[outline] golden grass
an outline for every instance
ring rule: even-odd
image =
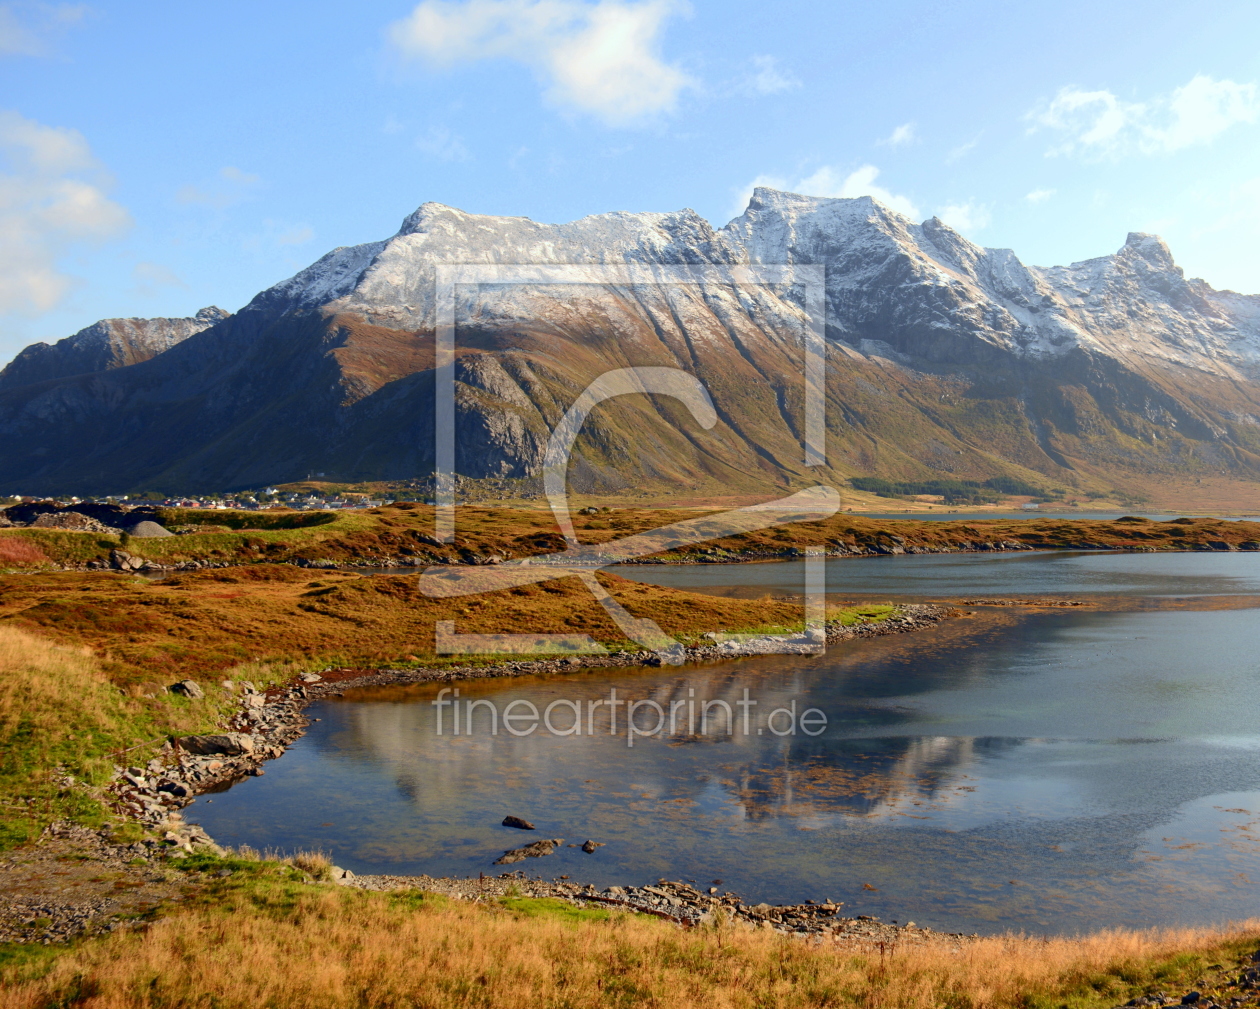
[[[434,660],[434,622],[453,619],[460,633],[586,633],[614,648],[631,647],[609,616],[575,577],[452,601],[422,596],[414,578],[303,570],[289,565],[253,565],[177,575],[161,581],[103,573],[51,573],[39,576],[0,575],[0,625],[17,625],[70,645],[92,647],[115,682],[122,684],[153,680],[167,684],[183,678],[219,679],[225,670],[244,663],[295,663],[307,669],[314,662],[359,667]],[[656,620],[668,633],[696,637],[708,631],[799,623],[803,617],[800,603],[791,601],[728,599],[640,584],[609,575],[602,578],[619,600],[636,615]]]
[[[299,851],[285,859],[286,863],[292,865],[317,880],[327,879],[333,864],[327,853],[320,851]]]
[[[822,946],[728,925],[686,932],[653,919],[615,914],[605,921],[575,922],[564,917],[439,900],[289,885],[283,893],[243,889],[218,894],[219,906],[195,909],[156,921],[140,932],[118,933],[65,954],[41,976],[23,978],[11,971],[0,997],[0,1009],[74,1005],[99,1009],[179,1009],[183,1007],[302,1009],[377,1007],[516,1009],[648,1006],[731,1008],[841,1006],[886,1009],[937,1006],[958,1009],[1110,1006],[1141,990],[1174,989],[1213,962],[1226,963],[1255,948],[1260,924],[1251,922],[1232,930],[1194,929],[1106,932],[1079,939],[998,938],[886,950]]]

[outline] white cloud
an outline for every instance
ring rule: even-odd
[[[422,0],[407,17],[390,26],[389,39],[401,54],[439,68],[486,58],[510,58],[532,67],[547,85],[547,97],[556,104],[589,112],[612,124],[626,124],[673,109],[680,93],[693,83],[683,71],[662,61],[657,50],[658,39],[666,19],[687,9],[681,0],[598,0],[594,4],[572,0]]]
[[[977,231],[987,227],[991,220],[991,216],[986,206],[975,204],[972,200],[966,203],[946,205],[937,211],[936,216],[956,231],[967,233]]]
[[[44,56],[49,54],[49,40],[61,31],[81,22],[89,9],[86,5],[65,4],[53,5],[41,3],[0,3],[0,56],[9,55]]]
[[[415,148],[438,160],[450,162],[470,160],[470,155],[461,138],[452,134],[450,130],[444,127],[433,127],[426,134],[415,141]]]
[[[217,172],[217,178],[203,185],[187,185],[180,188],[176,195],[176,202],[186,205],[203,205],[221,210],[240,202],[262,181],[259,175],[243,171],[233,166],[226,166]]]
[[[801,82],[791,74],[779,70],[777,58],[769,55],[759,55],[751,58],[755,70],[746,81],[745,90],[754,94],[764,95],[775,94],[801,87]]]
[[[916,138],[915,123],[907,122],[895,128],[887,138],[876,141],[876,145],[883,146],[898,147],[913,142]]]
[[[59,269],[59,259],[78,243],[103,241],[121,234],[131,223],[126,210],[106,197],[107,182],[84,137],[75,130],[45,126],[11,111],[0,112],[0,155],[5,163],[0,179],[0,313],[21,312],[34,315],[55,308],[75,281]]]
[[[826,165],[799,181],[791,182],[781,177],[764,175],[759,176],[739,193],[737,207],[733,216],[743,213],[754,188],[766,187],[818,197],[835,198],[873,197],[895,211],[916,220],[920,218],[919,211],[910,199],[875,184],[880,169],[868,164],[846,174]]]
[[[1033,205],[1044,203],[1054,196],[1058,191],[1054,189],[1037,189],[1026,194],[1024,199]]]
[[[1210,142],[1236,124],[1255,124],[1260,118],[1260,96],[1254,83],[1241,84],[1228,80],[1217,81],[1200,74],[1170,93],[1142,102],[1128,102],[1105,90],[1087,91],[1072,87],[1063,87],[1049,104],[1026,115],[1032,133],[1042,128],[1059,132],[1065,139],[1047,151],[1047,155],[1079,155],[1089,158],[1112,158],[1134,153],[1150,154],[1169,153]]]

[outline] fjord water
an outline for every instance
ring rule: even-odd
[[[1074,551],[971,553],[843,558],[827,563],[827,592],[924,598],[976,596],[1098,593],[1147,597],[1260,594],[1260,557],[1247,553],[1086,553]],[[804,560],[747,564],[620,565],[610,570],[628,579],[681,589],[757,596],[764,593],[802,593],[804,582]]]
[[[1260,557],[1239,554],[1027,555],[842,561],[828,565],[830,588],[844,592],[858,567],[868,565],[867,592],[911,597],[1083,592],[1146,596],[1209,596],[1198,609],[1067,608],[1030,611],[983,607],[936,630],[835,646],[819,657],[767,657],[673,669],[596,670],[536,679],[460,683],[461,699],[530,700],[540,711],[555,700],[631,699],[654,698],[668,711],[671,701],[754,698],[749,732],[726,733],[716,711],[708,735],[687,735],[683,706],[677,733],[627,743],[623,722],[612,736],[604,707],[591,735],[492,735],[482,709],[471,735],[436,732],[435,686],[357,691],[313,707],[311,731],[266,772],[188,810],[221,844],[323,849],[352,871],[470,876],[506,871],[491,864],[504,850],[543,837],[607,842],[590,856],[573,847],[505,868],[603,885],[681,878],[733,890],[749,901],[843,900],[847,910],[948,930],[1070,932],[1113,925],[1213,922],[1254,916],[1260,882],[1260,613],[1241,597],[1260,592]],[[829,723],[821,735],[775,735],[764,728],[767,712],[792,704],[825,712]],[[775,564],[665,569],[672,576],[758,580]],[[507,813],[533,820],[535,833],[500,826]],[[565,729],[573,717],[558,707],[552,723]]]

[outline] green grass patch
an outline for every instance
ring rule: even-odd
[[[203,731],[217,726],[231,701],[230,694],[195,701],[173,695],[151,698],[131,696],[109,682],[96,659],[84,649],[57,645],[10,625],[0,624],[0,850],[33,841],[50,821],[68,820],[96,829],[112,816],[97,797],[96,789],[110,779],[115,763],[145,763],[156,753],[167,735]]]
[[[889,619],[896,614],[897,610],[896,606],[891,604],[872,604],[846,609],[829,615],[828,620],[838,622],[845,627],[860,624],[873,623]]]
[[[583,908],[556,898],[505,897],[500,898],[501,905],[506,909],[524,918],[551,918],[574,924],[608,921],[611,912],[600,908]]]

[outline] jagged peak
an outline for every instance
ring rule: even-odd
[[[762,186],[754,188],[746,211],[812,209],[825,205],[851,206],[855,209],[861,208],[877,208],[885,213],[903,216],[874,197],[867,195],[852,197],[831,197],[817,196]]]
[[[568,222],[554,223],[538,222],[529,217],[470,213],[438,202],[430,201],[423,204],[404,219],[394,238],[425,232],[439,218],[459,223],[474,222],[511,222],[541,229],[562,228],[585,225],[597,225],[602,222],[641,224],[664,228],[680,223],[690,225],[701,222],[708,228],[708,222],[691,207],[673,211],[612,211],[588,215]]]
[[[1124,245],[1117,255],[1138,256],[1153,266],[1165,269],[1175,269],[1175,262],[1167,243],[1158,235],[1140,232],[1129,232]]]
[[[395,237],[400,237],[425,231],[431,222],[440,218],[453,218],[463,221],[485,216],[472,214],[457,208],[434,201],[426,201],[403,220]],[[528,218],[519,217],[511,219],[520,220],[528,220]]]

